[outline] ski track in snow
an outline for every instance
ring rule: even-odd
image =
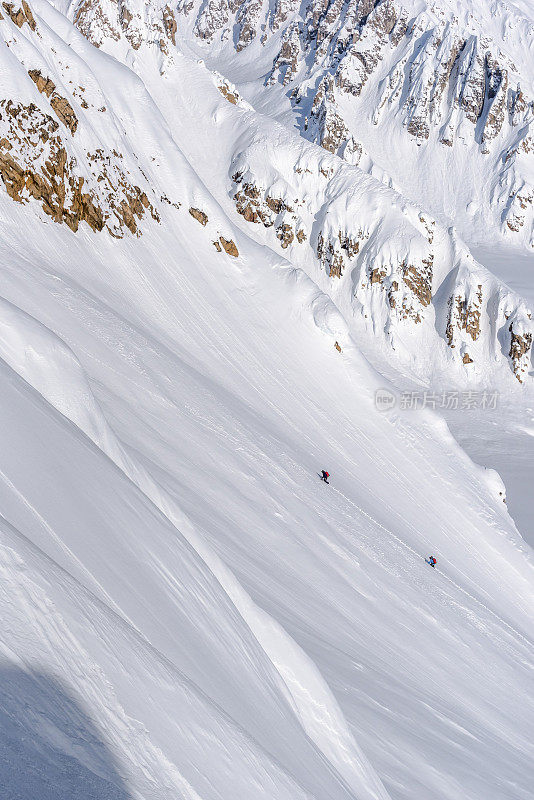
[[[530,647],[530,642],[517,630],[510,625],[478,599],[471,594],[452,579],[441,570],[439,570],[442,577],[453,585],[458,591],[466,596],[472,601],[483,608],[489,614],[493,617],[502,625],[507,628],[516,636],[521,639]],[[411,552],[414,557],[419,559],[420,555],[416,550],[403,541],[369,514],[354,503],[341,492],[335,489],[333,490],[358,511],[358,513],[370,520],[375,525],[386,532],[388,535],[404,548]],[[459,570],[459,574],[466,578],[468,577]],[[416,532],[412,525],[409,526]],[[391,574],[396,574],[393,570]],[[386,559],[386,552],[384,556]]]

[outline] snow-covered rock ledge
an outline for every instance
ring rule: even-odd
[[[235,157],[230,167],[231,197],[250,234],[261,239],[306,271],[334,301],[354,332],[368,331],[387,349],[388,357],[423,381],[449,370],[460,383],[485,383],[498,370],[522,383],[530,379],[533,316],[525,301],[474,260],[467,247],[450,231],[371,177],[310,146],[278,143],[275,149],[266,139],[254,142]]]

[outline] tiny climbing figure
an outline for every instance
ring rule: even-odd
[[[322,470],[322,475],[321,479],[328,484],[329,483],[328,478],[329,478],[329,474],[327,471],[323,470]]]
[[[437,562],[436,558],[435,557],[431,555],[426,562],[429,563],[434,569]]]

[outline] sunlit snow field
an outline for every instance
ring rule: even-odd
[[[123,262],[109,258],[111,243],[99,239],[99,261],[87,262],[87,233],[75,239],[50,225],[44,243],[31,242],[19,258],[6,250],[18,235],[12,208],[3,204],[10,223],[3,240],[4,295],[57,333],[58,339],[15,309],[4,336],[4,355],[22,378],[3,365],[2,502],[7,559],[3,566],[4,603],[15,604],[18,618],[2,630],[5,656],[59,677],[95,721],[131,787],[143,797],[175,797],[180,783],[161,761],[170,760],[186,781],[200,787],[192,765],[203,753],[203,797],[230,790],[237,797],[271,795],[258,769],[279,782],[272,796],[429,798],[529,798],[531,788],[532,697],[531,691],[532,568],[505,509],[481,470],[473,467],[435,415],[422,411],[414,421],[374,410],[374,391],[382,382],[353,349],[340,356],[307,315],[317,291],[306,279],[257,259],[257,246],[243,241],[243,257],[215,265],[193,219],[183,222],[187,255],[176,260],[163,233],[148,234],[134,274],[135,244],[125,246]],[[184,692],[204,709],[184,718]],[[228,771],[222,770],[217,741],[230,748]],[[423,559],[430,551],[437,553],[440,568],[433,572]],[[325,466],[333,475],[330,487],[321,483],[317,472]],[[214,702],[226,720],[217,735]]]
[[[228,197],[232,154],[240,152],[267,122],[225,101],[204,66],[184,55],[163,79],[156,69],[145,77],[148,86],[103,51],[94,49],[42,0],[37,1],[43,33],[66,60],[74,50],[106,93],[111,133],[149,176],[161,179],[177,204],[161,204],[161,224],[145,224],[142,235],[116,240],[82,225],[77,234],[51,221],[35,204],[17,204],[0,191],[0,795],[7,800],[461,800],[531,800],[534,781],[534,698],[533,694],[534,572],[529,537],[531,463],[522,437],[531,437],[531,388],[521,394],[523,433],[511,413],[495,438],[501,406],[493,417],[463,415],[457,427],[436,411],[377,410],[375,392],[393,389],[375,352],[320,273],[317,279],[247,232]],[[232,237],[240,251],[235,259],[214,249],[214,234]],[[206,229],[187,212],[193,205],[210,212]],[[500,477],[485,466],[502,471],[514,523],[500,493]],[[270,148],[289,158],[283,130]],[[319,481],[322,468],[331,472],[330,486]],[[424,562],[431,552],[439,559],[436,570]]]

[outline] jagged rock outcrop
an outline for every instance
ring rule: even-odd
[[[331,153],[337,153],[347,141],[349,136],[349,131],[342,118],[337,108],[334,92],[334,79],[330,76],[326,76],[321,82],[312,103],[310,114],[305,123],[305,130],[311,134],[311,138]]]
[[[266,228],[274,227],[276,236],[282,249],[286,249],[293,243],[302,244],[308,237],[302,226],[302,220],[295,209],[303,205],[298,200],[291,206],[286,199],[279,197],[260,183],[256,184],[253,177],[244,172],[236,171],[232,177],[233,182],[237,189],[233,196],[237,212],[248,222],[261,224]]]
[[[176,38],[177,24],[174,12],[167,4],[163,10],[163,22],[165,30],[167,36],[171,41],[173,45],[176,45]]]
[[[224,251],[229,255],[233,257],[239,257],[239,252],[236,243],[231,239],[227,239],[221,235],[216,240],[212,242],[217,251],[220,252]],[[189,207],[189,214],[204,227],[209,223],[208,215],[203,211],[194,207]]]
[[[252,106],[248,102],[243,99],[236,86],[230,81],[218,72],[212,69],[209,73],[214,84],[226,100],[233,105],[235,105],[244,110],[252,110]]]
[[[462,261],[461,267],[451,273],[452,282],[445,281],[443,286],[447,292],[447,307],[444,319],[444,332],[448,347],[455,353],[455,358],[461,357],[463,365],[479,366],[487,356],[487,351],[494,340],[497,349],[496,358],[506,356],[511,370],[519,382],[523,382],[531,368],[531,349],[534,326],[531,313],[524,302],[490,275],[466,261]]]
[[[100,231],[104,226],[104,213],[89,192],[83,192],[84,178],[73,173],[73,162],[68,160],[67,152],[57,131],[59,126],[52,118],[41,114],[35,107],[16,106],[10,102],[0,101],[0,126],[5,129],[4,122],[13,120],[18,124],[11,123],[9,127],[9,152],[0,151],[0,176],[9,195],[13,200],[21,203],[30,198],[40,201],[45,212],[57,222],[65,222],[73,231],[77,231],[80,222],[85,221],[94,231]],[[46,148],[42,146],[31,160],[22,145],[29,142],[20,136],[20,118],[30,124],[23,129],[30,134],[38,132],[45,140]],[[45,153],[44,166],[40,168],[37,163]]]
[[[302,29],[301,25],[297,23],[293,23],[286,30],[280,50],[276,58],[271,71],[265,82],[267,86],[271,85],[278,81],[284,86],[287,86],[296,76],[305,53],[302,42]]]
[[[7,2],[3,2],[2,6],[17,27],[22,28],[25,23],[26,23],[32,31],[36,31],[37,25],[30,7],[26,0],[22,0],[21,6],[17,9],[14,3]]]
[[[74,23],[87,39],[97,47],[101,47],[103,43],[110,40],[118,43],[123,35],[134,51],[139,50],[143,44],[153,47],[165,55],[169,55],[170,51],[176,44],[176,37],[178,30],[178,22],[176,18],[176,7],[170,5],[165,1],[150,3],[140,3],[135,0],[117,0],[117,2],[106,2],[106,0],[75,0],[72,4],[71,14]]]
[[[211,47],[244,52],[253,40],[256,53],[278,27],[280,47],[262,91],[279,93],[284,86],[304,135],[320,148],[302,140],[287,128],[288,103],[283,124],[274,123],[246,102],[237,86],[201,61],[182,64],[197,71],[212,110],[206,124],[236,136],[236,150],[227,150],[227,187],[235,213],[232,222],[293,267],[305,271],[332,300],[353,333],[367,342],[372,334],[403,367],[421,379],[437,368],[455,370],[459,380],[476,380],[488,365],[498,365],[525,383],[531,367],[532,323],[521,301],[473,261],[451,233],[435,222],[429,213],[387,188],[394,182],[373,159],[353,128],[358,104],[371,96],[378,102],[370,115],[379,126],[397,112],[402,120],[403,136],[416,147],[432,144],[446,154],[458,144],[458,131],[464,147],[476,146],[477,158],[496,157],[506,131],[514,129],[515,141],[506,150],[505,181],[493,190],[509,192],[503,218],[505,228],[529,229],[532,194],[526,180],[511,191],[517,167],[534,153],[530,128],[531,103],[521,88],[513,89],[512,66],[481,37],[460,31],[460,25],[446,16],[407,15],[401,1],[338,0],[304,5],[276,2],[267,15],[255,2],[170,5],[157,1],[144,12],[138,0],[101,5],[77,4],[79,26],[93,42],[135,60],[132,50],[144,49],[138,63],[153,64],[152,81],[164,75],[177,90],[181,15],[188,17],[188,29]],[[21,160],[8,131],[0,130],[4,185],[18,202],[38,199],[48,215],[75,228],[84,220],[95,230],[107,228],[112,234],[137,233],[144,213],[158,214],[148,199],[152,194],[178,209],[181,205],[168,199],[165,178],[150,168],[134,181],[122,155],[112,150],[73,151],[89,113],[95,114],[96,102],[82,84],[46,70],[47,60],[24,64],[35,107],[55,128],[36,138],[48,148],[57,135],[56,154],[40,154],[30,181],[28,153]],[[188,213],[206,230],[209,246],[236,259],[239,254],[235,239],[222,235],[225,200],[216,212],[208,194],[195,190]],[[107,23],[96,10],[105,8]]]
[[[328,235],[323,235],[323,232],[319,232],[317,237],[316,254],[319,261],[331,277],[342,277],[345,268],[355,257],[359,253],[360,243],[365,237],[364,233],[360,230],[357,235],[357,239],[353,234],[347,234],[346,232],[338,231],[336,236]]]
[[[36,85],[39,92],[43,93],[49,98],[51,106],[59,120],[69,129],[73,136],[78,126],[78,120],[70,102],[55,91],[55,85],[50,78],[44,78],[41,74],[40,70],[34,69],[27,72]]]
[[[511,361],[514,373],[518,381],[522,383],[528,374],[531,363],[533,330],[534,325],[526,326],[524,322],[519,320],[516,313],[515,318],[510,323],[508,330],[510,334],[510,348],[508,354]]]
[[[446,332],[448,344],[452,348],[456,347],[456,334],[460,331],[464,331],[470,336],[473,341],[477,340],[480,334],[480,323],[483,299],[482,285],[480,283],[476,289],[476,293],[472,296],[470,289],[467,292],[459,293],[454,296],[450,296],[448,302],[449,308],[449,312]]]
[[[293,263],[300,264],[318,280],[326,276],[325,288],[335,296],[337,304],[346,303],[351,309],[348,315],[360,315],[366,325],[413,368],[417,360],[433,362],[439,353],[444,363],[455,364],[461,379],[476,380],[487,367],[488,354],[522,381],[529,371],[532,325],[522,302],[473,260],[464,248],[454,255],[446,232],[427,214],[405,204],[397,209],[393,194],[381,200],[375,195],[380,185],[357,173],[347,172],[345,184],[340,176],[349,168],[340,168],[341,162],[329,156],[301,159],[293,166],[292,173],[277,174],[274,184],[269,185],[265,163],[265,151],[258,142],[248,152],[240,154],[232,165],[233,199],[237,213],[251,229],[265,229],[266,240],[274,250],[285,253]],[[358,182],[358,189],[352,190],[351,181]],[[297,231],[303,232],[302,243],[297,236]],[[312,271],[310,259],[317,265]]]
[[[261,8],[255,0],[241,3],[213,0],[208,3],[192,0],[179,8],[179,13],[196,16],[195,33],[204,42],[220,41],[228,48],[243,50],[258,37],[264,46],[283,28],[282,38],[265,82],[267,88],[279,84],[289,89],[301,134],[332,152],[351,158],[351,149],[346,147],[351,138],[359,141],[358,114],[371,117],[378,130],[387,127],[406,139],[406,147],[451,148],[460,152],[469,146],[474,160],[480,159],[480,172],[488,171],[483,186],[473,185],[473,215],[481,201],[501,233],[534,246],[534,190],[530,182],[534,161],[531,126],[534,116],[534,98],[524,92],[530,77],[521,75],[494,31],[494,39],[484,22],[441,3],[421,3],[416,9],[406,0],[311,0],[303,5],[289,0]],[[522,22],[524,40],[528,42],[527,22]],[[437,156],[446,171],[447,156]],[[525,60],[532,62],[524,44]],[[447,206],[446,193],[440,202]]]
[[[433,256],[431,248],[435,223],[422,215],[417,220],[421,228],[419,255],[399,253],[396,259],[384,260],[378,264],[372,248],[365,249],[366,242],[380,236],[379,223],[365,207],[364,202],[359,209],[360,225],[354,222],[355,214],[344,213],[344,226],[335,227],[334,215],[321,208],[320,197],[312,197],[307,193],[305,185],[312,170],[297,164],[294,168],[294,181],[282,190],[280,180],[276,181],[279,196],[274,197],[273,192],[247,164],[232,175],[237,189],[233,196],[237,212],[248,222],[274,229],[273,234],[282,249],[293,248],[308,242],[319,265],[330,278],[340,279],[347,273],[360,273],[358,296],[366,306],[370,302],[376,285],[382,293],[387,317],[420,322],[432,300]],[[330,168],[321,165],[317,170],[317,178],[330,175]],[[310,218],[310,207],[315,209]]]
[[[194,207],[189,207],[189,214],[195,219],[204,227],[208,222],[208,217],[206,213],[199,209]]]
[[[58,81],[36,68],[26,69],[26,80],[35,86],[50,114],[33,102],[25,103],[12,98],[0,98],[0,176],[3,187],[12,200],[23,204],[37,200],[45,214],[58,223],[64,223],[75,233],[83,221],[96,233],[105,229],[113,236],[121,238],[126,230],[139,235],[139,222],[147,212],[155,219],[160,218],[146,192],[133,182],[121,163],[123,158],[120,153],[99,147],[95,150],[85,150],[81,160],[79,147],[72,149],[80,122],[71,101],[57,90]],[[24,3],[20,12],[9,12],[18,28],[27,22],[30,30],[36,33],[37,25],[28,5]],[[78,87],[81,109],[89,108],[89,103],[83,98],[84,87]]]
[[[117,7],[116,17],[109,17],[99,0],[80,0],[74,10],[73,21],[82,33],[94,46],[99,47],[104,39],[110,38],[116,41],[120,40],[121,30],[123,30],[130,41],[131,46],[135,49],[140,46],[141,40],[138,44],[128,28],[133,17],[125,5],[121,6],[120,11]]]
[[[227,239],[222,236],[218,236],[220,237],[212,242],[217,252],[221,253],[224,251],[226,254],[236,258],[240,255],[236,243],[231,239]]]
[[[44,93],[49,99],[51,95],[55,90],[55,85],[51,79],[43,77],[40,70],[35,69],[31,70],[27,70],[29,75],[36,85],[39,92]]]
[[[527,183],[525,181],[521,186],[509,196],[506,212],[505,212],[507,228],[514,233],[518,232],[522,229],[526,222],[531,220],[534,207],[534,188]]]
[[[78,121],[75,113],[69,101],[64,97],[54,92],[50,100],[50,104],[59,120],[69,129],[72,135],[75,133],[78,125]]]
[[[234,241],[230,239],[226,240],[223,236],[219,236],[219,241],[224,251],[229,255],[233,257],[238,257],[239,253],[236,245]]]

